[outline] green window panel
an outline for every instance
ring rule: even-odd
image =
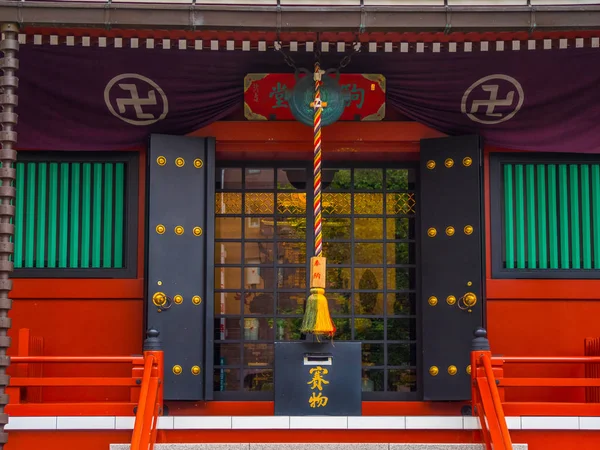
[[[544,163],[524,160],[522,164],[500,160],[492,164],[492,176],[499,175],[501,183],[492,188],[493,205],[498,199],[496,214],[492,213],[493,232],[501,230],[502,247],[501,252],[503,256],[500,270],[514,272],[525,271],[529,273],[553,271],[591,271],[600,269],[600,164],[592,161],[578,162],[570,161],[551,163]],[[494,227],[494,221],[502,223],[500,228]]]
[[[114,158],[107,160],[84,158],[45,158],[39,153],[35,159],[16,162],[17,177],[16,181],[14,255],[15,275],[26,271],[30,275],[39,272],[39,277],[54,271],[56,276],[69,271],[76,276],[84,277],[93,272],[111,272],[110,277],[133,276],[135,257],[134,238],[137,234],[137,166],[132,157]]]

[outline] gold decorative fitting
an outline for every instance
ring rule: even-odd
[[[161,286],[163,284],[162,281],[158,281],[157,284],[159,286]]]
[[[203,166],[203,161],[200,159],[195,159],[193,164],[195,168],[202,168]]]
[[[427,235],[432,238],[436,236],[437,234],[437,230],[434,228],[429,228],[427,231]]]
[[[453,365],[450,365],[447,370],[449,375],[453,376],[457,374],[457,367]]]
[[[471,292],[467,292],[461,299],[464,304],[466,308],[472,308],[477,302],[477,298],[475,294]]]
[[[179,304],[181,304],[183,301],[183,297],[180,295],[175,295],[173,298],[174,303]]]
[[[473,283],[470,281],[468,281],[467,284],[467,286],[472,286]]]
[[[474,230],[472,226],[468,225],[464,227],[464,232],[466,235],[470,235],[472,234]]]
[[[438,367],[435,366],[431,366],[429,369],[429,374],[432,376],[437,376],[439,372],[439,371]]]
[[[183,167],[185,163],[184,159],[180,157],[178,157],[177,159],[176,157],[175,163],[177,167]]]
[[[175,234],[180,235],[182,235],[184,232],[184,228],[181,226],[176,226],[174,230]]]
[[[159,234],[164,234],[165,230],[166,230],[164,225],[160,224],[156,226],[156,232]]]
[[[468,365],[466,368],[466,373],[470,375],[471,375],[471,365]]]
[[[456,303],[456,297],[452,295],[449,295],[446,300],[448,305],[452,306],[453,305]]]
[[[448,226],[445,231],[448,236],[453,236],[455,234],[455,230],[452,226]]]
[[[431,170],[435,168],[436,166],[436,164],[434,160],[428,160],[426,164],[427,169]]]
[[[193,234],[196,236],[200,236],[202,235],[203,231],[201,227],[194,227],[193,230]]]
[[[159,156],[156,161],[159,166],[163,166],[166,165],[167,160],[166,159],[164,156]]]
[[[467,167],[471,166],[472,164],[472,159],[469,157],[465,157],[462,161],[464,166]]]
[[[450,168],[453,167],[454,163],[453,159],[449,158],[447,158],[444,163],[444,164],[446,168]]]
[[[164,306],[167,302],[167,297],[165,293],[161,292],[157,292],[152,296],[152,301],[155,306],[160,307]]]
[[[182,372],[182,367],[180,365],[177,365],[173,366],[172,370],[175,375],[180,375]]]
[[[192,302],[194,305],[198,305],[201,304],[202,300],[201,297],[197,295],[192,297]]]
[[[202,372],[201,371],[200,367],[196,365],[191,368],[191,371],[193,375],[198,375]]]
[[[433,296],[430,296],[428,300],[428,304],[431,306],[436,306],[438,302],[438,301],[437,297]]]

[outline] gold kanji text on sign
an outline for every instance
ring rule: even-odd
[[[324,397],[320,391],[318,395],[314,392],[313,391],[312,395],[309,400],[310,407],[313,408],[323,407],[327,405],[328,401],[328,397],[325,396]]]
[[[307,384],[311,386],[311,389],[317,389],[322,392],[324,383],[326,385],[330,383],[322,377],[328,374],[328,370],[321,367],[322,366],[318,366],[311,369],[309,373],[313,378]]]

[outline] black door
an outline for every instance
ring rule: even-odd
[[[147,272],[146,276],[147,306],[147,327],[159,330],[165,353],[165,376],[164,395],[166,400],[200,400],[205,398],[205,385],[212,375],[207,374],[205,356],[205,339],[212,334],[205,327],[206,306],[212,304],[213,288],[212,263],[214,259],[214,140],[210,139],[157,135],[151,135],[147,173]]]
[[[420,165],[421,185],[421,294],[423,329],[423,383],[425,400],[466,400],[470,398],[470,348],[474,329],[482,325],[484,306],[482,297],[483,291],[482,217],[481,148],[479,136],[460,136],[421,141]]]

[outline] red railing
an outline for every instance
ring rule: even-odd
[[[150,330],[144,345],[145,349],[142,356],[79,357],[36,356],[19,356],[11,357],[11,364],[16,366],[16,373],[23,376],[13,376],[7,389],[10,399],[10,413],[20,412],[24,415],[35,415],[55,409],[62,413],[70,411],[72,415],[103,415],[103,410],[109,408],[114,412],[116,403],[98,402],[86,402],[69,404],[61,403],[32,403],[28,401],[27,390],[32,388],[37,389],[45,387],[130,387],[130,401],[120,403],[121,409],[127,416],[135,412],[135,422],[132,437],[131,450],[152,450],[156,439],[158,417],[162,414],[163,402],[163,352],[159,349],[158,332]],[[50,364],[74,364],[132,364],[131,375],[126,377],[108,377],[104,376],[84,377],[43,377],[43,371],[38,367]],[[35,376],[30,376],[29,369],[37,366]]]
[[[471,355],[472,401],[473,413],[479,417],[484,442],[487,450],[512,450],[512,444],[506,421],[505,415],[534,416],[600,416],[600,404],[585,402],[519,402],[517,395],[513,401],[506,401],[505,388],[562,388],[566,387],[587,389],[600,387],[600,378],[552,377],[505,377],[504,364],[576,364],[588,366],[600,364],[600,357],[510,357],[492,356],[486,331],[478,328]],[[589,377],[589,370],[583,372]]]

